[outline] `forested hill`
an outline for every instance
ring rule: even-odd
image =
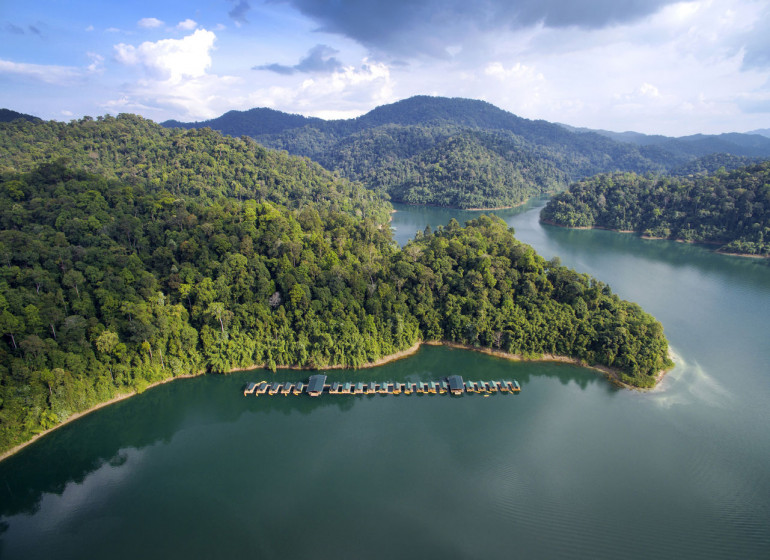
[[[685,164],[670,170],[669,174],[677,176],[706,175],[713,174],[720,170],[729,171],[754,164],[761,163],[763,159],[744,156],[738,156],[722,153],[718,153],[700,157]]]
[[[571,227],[599,227],[617,230],[631,230],[647,236],[717,244],[722,252],[755,255],[770,256],[770,161],[727,172],[721,171],[708,176],[678,177],[641,176],[634,174],[604,174],[572,185],[569,190],[551,199],[541,214],[541,219],[550,223]]]
[[[27,121],[36,122],[42,120],[37,117],[30,115],[11,110],[6,108],[0,108],[0,122],[11,122],[18,119],[27,120]]]
[[[163,122],[162,126],[174,128],[203,128],[207,127],[224,132],[233,136],[253,136],[253,132],[257,129],[263,134],[277,134],[286,130],[314,124],[320,125],[324,122],[320,119],[304,117],[300,115],[290,114],[267,108],[255,108],[247,111],[230,111],[215,119],[197,123],[185,123],[173,120]]]
[[[193,128],[209,127],[233,135],[248,135],[266,146],[309,157],[329,169],[336,170],[348,178],[362,181],[369,188],[387,193],[397,201],[469,208],[511,206],[535,196],[564,189],[570,182],[604,172],[629,171],[640,173],[677,172],[694,168],[712,170],[708,162],[702,165],[694,161],[700,157],[770,157],[770,140],[759,135],[739,134],[712,136],[698,135],[679,139],[630,133],[595,132],[542,121],[524,119],[485,102],[469,99],[417,96],[377,108],[355,119],[327,121],[265,109],[231,111],[216,119],[195,123],[165,122],[163,126]]]
[[[375,109],[356,119],[325,121],[259,109],[242,112],[232,111],[216,119],[197,123],[167,122],[163,125],[191,128],[210,127],[229,134],[246,134],[264,145],[309,157],[329,169],[338,170],[350,179],[361,180],[370,188],[388,192],[394,200],[471,208],[508,206],[541,194],[566,188],[569,181],[611,170],[654,171],[659,172],[688,162],[693,156],[672,154],[662,149],[617,142],[600,134],[572,132],[557,124],[524,119],[480,100],[417,96]],[[446,148],[451,145],[452,184],[447,184]]]
[[[380,197],[358,184],[336,177],[316,163],[264,148],[248,137],[234,138],[209,129],[193,130],[169,129],[135,115],[122,114],[115,117],[84,118],[67,123],[48,121],[0,123],[0,171],[27,172],[44,163],[53,163],[63,157],[73,167],[131,184],[164,189],[170,197],[204,195],[209,199],[224,197],[272,202],[292,207],[301,207],[311,202],[319,207],[339,210],[358,216],[369,216],[379,223],[386,223],[391,207]]]
[[[289,169],[287,156],[262,155],[288,175],[273,186],[275,198],[287,199],[294,207],[282,207],[263,198],[220,196],[219,190],[177,188],[174,174],[151,173],[152,180],[134,180],[129,172],[120,180],[67,167],[60,161],[41,165],[26,173],[0,173],[0,452],[86,408],[159,380],[204,370],[222,372],[255,364],[318,367],[333,364],[358,366],[409,347],[423,339],[448,340],[532,356],[553,352],[617,368],[626,382],[639,386],[651,386],[654,373],[668,366],[667,345],[660,324],[635,305],[619,300],[606,285],[537,256],[531,248],[518,242],[502,220],[482,217],[463,229],[454,221],[436,233],[423,235],[402,250],[393,242],[389,229],[343,209],[354,203],[326,203],[322,190],[297,205],[290,193],[314,192],[306,183],[318,177],[301,164]],[[114,145],[99,144],[98,161],[128,158],[133,137],[113,138]],[[174,156],[207,159],[196,141],[215,133],[204,131],[192,135],[172,133],[188,147]]]

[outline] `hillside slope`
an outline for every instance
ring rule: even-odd
[[[765,256],[770,256],[770,161],[737,169],[731,172],[719,171],[709,176],[675,177],[640,176],[636,174],[603,174],[572,185],[569,190],[552,198],[541,213],[541,219],[547,222],[568,227],[597,227],[615,230],[631,230],[647,236],[716,244],[721,252]]]
[[[15,120],[20,119],[32,122],[36,122],[42,120],[37,117],[27,114],[22,113],[5,108],[0,108],[0,122],[11,122]]]
[[[417,96],[377,108],[355,119],[328,121],[300,117],[263,109],[242,112],[232,111],[217,119],[198,123],[165,122],[166,126],[193,128],[209,126],[228,134],[247,135],[266,146],[309,157],[329,169],[337,170],[350,179],[362,181],[370,188],[387,192],[394,200],[464,207],[495,207],[516,204],[543,193],[561,190],[572,180],[611,170],[627,170],[639,172],[660,172],[672,166],[685,164],[692,156],[672,154],[657,147],[648,148],[615,141],[599,134],[572,132],[557,124],[524,119],[485,102],[469,99]],[[442,166],[442,144],[453,145],[454,184],[446,185],[446,175],[432,173],[436,165]],[[462,177],[475,177],[470,183]]]
[[[116,117],[85,118],[67,123],[51,121],[0,123],[0,171],[28,172],[41,164],[53,163],[63,158],[68,165],[108,178],[155,187],[161,186],[174,196],[197,196],[205,193],[210,199],[219,196],[243,200],[249,198],[277,203],[291,207],[300,207],[310,202],[322,208],[332,208],[358,216],[368,216],[383,224],[389,217],[390,205],[375,194],[360,185],[337,177],[314,162],[266,149],[249,138],[233,138],[207,128],[196,130],[169,129],[136,115],[123,114]]]

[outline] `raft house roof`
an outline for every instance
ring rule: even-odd
[[[458,375],[447,376],[447,383],[448,381],[450,391],[454,392],[457,391],[463,391],[465,387],[462,377]]]
[[[327,377],[326,375],[322,374],[311,375],[308,382],[307,393],[314,396],[320,395],[322,393]]]

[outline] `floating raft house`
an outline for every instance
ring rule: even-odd
[[[424,394],[428,395],[445,394],[458,395],[476,393],[487,395],[494,393],[506,393],[511,394],[520,392],[521,388],[517,380],[465,381],[458,375],[451,375],[438,381],[422,382],[356,382],[334,382],[327,384],[327,377],[324,373],[311,376],[306,384],[301,382],[249,382],[244,390],[244,395],[296,395],[305,394],[315,397],[324,394],[370,395],[379,393],[383,395],[416,394]]]
[[[323,374],[318,374],[310,377],[308,382],[307,393],[311,396],[320,396],[324,389],[327,376]]]

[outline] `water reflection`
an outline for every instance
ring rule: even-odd
[[[543,199],[534,199],[517,208],[485,211],[474,211],[428,206],[418,206],[399,203],[394,203],[393,206],[396,211],[392,216],[391,226],[395,240],[402,246],[415,236],[418,231],[423,232],[428,225],[433,231],[440,226],[444,226],[454,217],[461,225],[470,220],[475,219],[484,214],[491,215],[496,215],[507,221],[530,210],[535,207],[540,207],[544,204]]]
[[[600,244],[604,253],[609,257],[633,255],[634,259],[640,259],[649,263],[664,263],[675,268],[696,267],[709,271],[722,271],[726,263],[731,269],[743,271],[754,271],[766,276],[769,263],[767,259],[747,258],[713,252],[713,246],[682,243],[676,241],[644,239],[635,234],[614,232],[599,230],[574,230],[543,224],[541,230],[552,244],[559,248],[559,253],[577,254],[576,247],[584,247],[592,243]]]
[[[154,388],[143,394],[99,410],[57,430],[0,464],[0,515],[5,516],[20,513],[32,514],[39,509],[41,494],[62,495],[71,482],[78,485],[105,466],[120,467],[126,460],[125,449],[139,450],[159,443],[168,444],[180,429],[237,422],[244,413],[263,414],[278,413],[286,415],[297,413],[307,415],[320,408],[335,407],[341,411],[349,410],[355,404],[349,399],[317,399],[274,396],[260,399],[239,397],[240,382],[233,384],[232,379],[215,376],[206,376],[201,378],[181,380]]]
[[[167,446],[180,431],[240,422],[244,414],[262,416],[279,415],[283,416],[308,415],[330,408],[342,414],[380,399],[446,399],[451,397],[426,395],[328,395],[318,398],[302,395],[242,396],[246,382],[265,379],[295,382],[307,380],[308,372],[255,370],[226,376],[209,376],[180,380],[153,388],[142,394],[97,411],[59,429],[0,464],[0,516],[36,513],[45,494],[64,495],[72,485],[83,485],[89,477],[106,469],[120,469],[145,448],[161,444]],[[562,386],[572,385],[582,390],[595,386],[610,395],[619,391],[598,372],[568,364],[515,362],[471,351],[424,345],[415,356],[376,368],[356,370],[330,370],[329,381],[352,382],[388,381],[409,382],[435,380],[455,372],[473,380],[514,378],[520,381],[524,395],[533,380],[539,378],[555,380]],[[494,395],[490,398],[515,399],[521,395]],[[459,398],[482,399],[481,395],[467,395]]]
[[[767,429],[770,296],[767,263],[716,255],[700,248],[602,232],[573,232],[539,225],[536,208],[509,218],[519,238],[548,258],[559,253],[564,263],[607,281],[620,296],[637,301],[661,320],[680,358],[660,389],[648,394],[617,389],[595,372],[570,365],[515,363],[469,351],[427,347],[411,358],[370,370],[327,372],[335,380],[427,380],[453,373],[476,379],[516,377],[522,384],[521,395],[459,398],[416,396],[243,397],[244,383],[261,379],[305,380],[309,372],[250,372],[177,381],[92,414],[45,438],[0,465],[1,556],[8,559],[110,557],[174,558],[203,557],[339,558],[458,557],[510,558],[512,549],[525,558],[757,558],[766,556],[770,541],[768,526],[770,434]]]

